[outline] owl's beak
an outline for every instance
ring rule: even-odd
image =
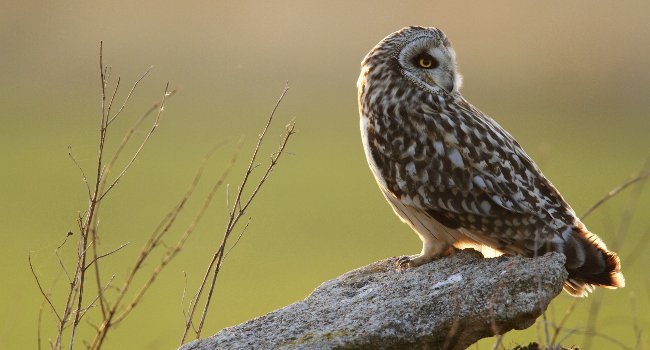
[[[446,75],[446,79],[444,80],[446,84],[442,87],[449,93],[453,92],[455,87],[456,81],[453,70],[447,70],[449,71],[445,71]]]
[[[454,82],[452,81],[451,83],[444,86],[444,89],[448,92],[452,92],[454,88]]]

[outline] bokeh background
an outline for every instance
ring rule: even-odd
[[[170,2],[166,1],[58,2],[4,0],[0,5],[0,237],[3,249],[0,255],[0,349],[36,348],[37,319],[41,298],[28,267],[27,256],[31,253],[37,273],[59,301],[66,288],[54,252],[69,230],[78,233],[74,219],[87,203],[80,174],[67,155],[69,145],[82,166],[90,173],[95,160],[99,108],[98,41],[104,40],[105,63],[112,65],[113,79],[122,76],[122,99],[128,86],[152,64],[155,68],[142,84],[110,136],[111,151],[131,123],[161,96],[166,82],[182,89],[168,104],[156,133],[126,177],[105,202],[100,222],[102,250],[108,251],[128,241],[131,245],[104,261],[104,272],[120,282],[150,231],[182,195],[206,151],[221,144],[209,167],[207,176],[172,235],[177,235],[187,226],[205,194],[229,160],[241,135],[245,136],[241,157],[228,182],[236,187],[258,133],[287,80],[291,88],[278,113],[259,159],[265,165],[288,121],[295,118],[299,132],[290,142],[288,152],[246,216],[252,218],[249,228],[225,262],[203,336],[304,298],[321,282],[355,268],[386,257],[419,252],[421,242],[392,212],[381,196],[367,167],[359,137],[355,85],[362,56],[384,36],[409,24],[441,27],[454,43],[465,82],[462,95],[510,130],[579,213],[641,168],[650,151],[650,1],[572,1],[534,2],[406,1],[394,2],[304,1]],[[566,326],[577,330],[564,344],[584,344],[582,332],[593,317],[598,331],[616,341],[594,336],[591,349],[635,348],[635,326],[645,331],[641,343],[648,344],[649,307],[648,238],[650,195],[642,192],[629,220],[620,223],[634,188],[599,209],[586,223],[608,243],[617,242],[628,286],[620,291],[602,290],[602,310],[597,316],[589,313],[592,298],[580,301]],[[182,289],[195,290],[211,255],[221,238],[226,216],[226,192],[224,188],[180,257],[172,263],[140,307],[109,336],[108,348],[156,349],[177,347],[183,328]],[[538,340],[542,333],[536,327],[507,335],[503,344]],[[551,306],[551,314],[561,318],[572,299],[563,293]],[[44,314],[43,341],[55,334],[50,315]],[[491,349],[494,338],[480,342],[480,349]],[[82,337],[93,333],[91,324],[82,325]],[[68,242],[64,253],[73,255],[74,242]]]

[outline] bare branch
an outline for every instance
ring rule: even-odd
[[[87,312],[90,308],[94,307],[95,303],[100,299],[101,293],[97,293],[99,294],[90,302],[88,306],[77,311],[80,315],[80,319],[84,318],[83,317]],[[106,285],[102,288],[102,292],[104,292],[108,289],[112,282],[115,276],[116,275],[112,275]]]
[[[245,187],[248,180],[252,171],[258,153],[264,138],[279,106],[290,87],[286,86],[278,99],[271,112],[266,124],[258,138],[257,144],[253,152],[249,165],[243,180],[240,186],[235,202],[235,207],[240,204],[241,197],[243,188]],[[231,213],[231,220],[234,215],[234,210]]]
[[[100,302],[100,309],[104,318],[106,315],[106,304],[105,299],[103,293],[102,283],[100,269],[100,263],[96,263],[94,271],[95,271],[95,279],[98,291],[98,295]],[[98,251],[97,242],[99,238],[98,231],[98,220],[95,219],[93,227],[91,231],[92,235],[92,242],[93,262],[98,261]],[[85,267],[88,268],[92,263]],[[98,210],[100,204],[97,204]]]
[[[215,146],[204,158],[195,176],[188,189],[177,205],[168,213],[152,233],[142,249],[138,258],[128,274],[122,287],[99,328],[99,331],[91,347],[97,350],[102,344],[112,326],[122,321],[138,304],[148,289],[155,281],[160,273],[169,262],[175,257],[191,234],[203,215],[216,191],[221,185],[232,168],[234,164],[237,154],[234,155],[230,164],[223,173],[220,179],[213,188],[199,213],[190,226],[182,236],[180,240],[175,247],[169,249],[143,286],[131,302],[121,314],[116,316],[117,311],[120,306],[122,301],[131,285],[134,278],[154,248],[159,245],[164,236],[168,232],[186,203],[192,195],[195,189],[203,175],[207,162],[219,146]]]
[[[643,253],[648,251],[646,249],[650,241],[646,239],[641,240],[636,242],[631,253],[629,253],[623,261],[625,261],[625,265],[628,269],[632,266],[637,262],[637,258],[644,255]],[[645,231],[640,237],[650,237],[650,226]]]
[[[153,66],[150,66],[145,72],[133,85],[122,105],[118,111],[113,117],[108,120],[107,125],[108,126],[109,125],[121,114],[125,107],[128,103],[133,93],[137,87],[140,82],[147,76],[148,76],[150,72],[153,68]],[[109,108],[109,112],[107,117],[110,116],[110,106]],[[118,86],[119,84],[119,79],[118,81]],[[112,104],[112,99],[111,101],[111,106]]]
[[[93,195],[91,195],[91,190],[89,184],[87,180],[87,177],[83,169],[77,161],[73,155],[71,150],[71,146],[68,146],[68,156],[77,167],[80,171],[82,175],[82,179],[87,189],[88,198],[89,198]]]
[[[294,134],[295,124],[291,122],[287,127],[287,131],[269,165],[266,171],[252,192],[248,199],[242,202],[242,196],[256,162],[256,158],[262,143],[279,105],[288,91],[288,86],[286,86],[273,108],[265,126],[258,138],[257,143],[242,181],[238,188],[235,201],[229,215],[229,219],[220,245],[215,252],[209,263],[204,276],[196,294],[196,303],[192,304],[188,313],[188,317],[183,334],[181,338],[181,345],[185,340],[197,308],[198,302],[211,274],[212,276],[205,303],[198,327],[195,334],[198,339],[205,321],[215,286],[217,277],[224,257],[224,253],[227,242],[233,230],[244,213],[263,185],[274,168],[283,152],[290,137]]]
[[[640,196],[643,185],[650,174],[648,170],[650,166],[650,158],[648,158],[643,166],[641,174],[627,181],[613,190],[596,204],[603,203],[634,183],[640,182],[640,185],[627,201],[622,213],[618,231],[611,246],[613,250],[616,250],[624,240],[629,230],[632,214],[637,206],[637,203]],[[592,339],[595,334],[596,325],[598,317],[602,304],[602,294],[597,294],[592,297],[589,310],[586,330],[584,336],[583,344],[585,348],[591,348]]]
[[[42,335],[42,316],[44,307],[46,302],[42,301],[40,306],[39,309],[37,325],[37,346],[38,350],[42,350],[42,339],[41,341]]]
[[[122,153],[126,146],[129,142],[136,131],[145,120],[154,112],[160,109],[161,104],[158,102],[152,105],[127,131],[124,136],[113,156],[106,167],[103,173],[104,175],[101,183],[99,192],[102,193],[106,187],[109,173],[112,169]],[[167,92],[167,101],[176,94],[178,90],[176,89]]]
[[[609,335],[593,331],[582,331],[574,329],[570,330],[567,330],[575,334],[580,334],[593,337],[598,337],[604,340],[606,340],[622,349],[626,350],[630,350],[631,348],[623,343],[617,339]],[[590,349],[583,346],[579,348]]]
[[[31,254],[32,253],[28,254],[28,260],[30,268],[30,269],[40,291],[46,302],[49,304],[52,311],[60,322],[62,321],[62,318],[57,311],[48,295],[45,292],[42,287],[31,261]]]
[[[617,195],[630,186],[638,182],[645,181],[650,175],[650,171],[647,171],[626,181],[613,189],[600,199],[581,216],[581,220],[583,220],[599,207],[606,202]]]
[[[76,297],[77,311],[82,308],[84,294],[87,251],[88,243],[88,239],[93,222],[96,218],[96,213],[98,203],[99,187],[102,181],[103,171],[103,160],[106,131],[106,88],[107,84],[106,71],[103,65],[103,42],[100,42],[100,52],[99,57],[101,88],[101,121],[99,131],[99,140],[97,160],[97,169],[94,187],[94,191],[91,197],[86,216],[82,222],[78,247],[78,256],[75,274],[66,305],[64,315],[72,313],[72,296]],[[80,319],[80,314],[76,311],[71,329],[70,342],[70,350],[73,350],[76,332]],[[56,343],[60,345],[61,337],[60,333]],[[64,325],[59,328],[62,330]]]
[[[252,193],[246,201],[244,206],[241,207],[241,201],[236,201],[240,204],[240,208],[239,210],[240,214],[244,214],[246,210],[252,201],[268,178],[270,174],[275,167],[279,159],[281,154],[284,154],[284,150],[287,144],[289,139],[295,132],[295,123],[291,123],[286,126],[286,133],[277,151],[271,161],[271,164],[267,168],[265,173],[260,180],[255,188]]]
[[[107,75],[110,75],[110,72],[107,72],[108,67],[105,68],[103,64],[103,41],[100,41],[99,63],[101,84],[101,112],[102,130],[104,126],[105,114],[105,106],[106,96],[105,91],[107,83]]]
[[[184,317],[184,319],[187,323],[187,315],[185,311],[184,304],[185,306],[185,298],[187,290],[187,275],[186,271],[182,271],[183,273],[184,278],[184,282],[181,300],[181,311]]]
[[[640,347],[642,334],[642,329],[640,325],[639,324],[637,313],[637,307],[634,294],[630,294],[630,299],[631,313],[633,321],[633,327],[635,334],[635,342],[634,349],[638,349]]]
[[[72,232],[68,232],[64,240],[55,250],[55,254],[60,265],[67,278],[68,282],[71,284],[72,280],[64,264],[60,255],[59,254],[60,249],[64,246],[67,241],[68,237],[69,237],[73,234]]]
[[[99,198],[98,201],[101,201],[114,187],[120,180],[128,170],[137,158],[142,149],[158,126],[161,114],[164,109],[164,105],[165,99],[168,95],[169,82],[167,83],[165,89],[158,113],[154,123],[142,142],[139,147],[133,155],[130,160],[122,171],[116,178],[108,187]]]
[[[76,218],[80,233],[76,249],[76,263],[73,275],[67,270],[60,253],[61,248],[66,243],[68,238],[56,249],[55,253],[62,271],[68,279],[69,288],[62,314],[58,314],[46,293],[44,293],[37,276],[29,259],[32,272],[43,295],[55,314],[58,321],[58,333],[56,339],[52,344],[53,349],[61,349],[63,340],[63,333],[66,328],[71,328],[69,338],[69,348],[73,350],[77,328],[83,316],[99,301],[102,307],[102,313],[106,316],[105,300],[103,294],[111,285],[113,278],[104,286],[101,282],[99,268],[100,260],[121,250],[126,244],[100,256],[97,251],[100,203],[104,196],[116,185],[133,163],[149,138],[156,128],[165,102],[165,98],[173,93],[168,92],[169,83],[165,88],[165,92],[160,104],[155,105],[153,110],[143,115],[125,137],[117,152],[109,164],[104,164],[105,149],[108,125],[114,121],[125,109],[139,83],[149,74],[151,67],[136,81],[126,97],[121,107],[113,117],[112,113],[114,104],[121,85],[119,76],[108,100],[107,91],[112,71],[112,67],[104,65],[103,56],[103,42],[99,43],[99,61],[101,92],[101,113],[96,164],[96,171],[93,187],[89,182],[87,176],[69,147],[69,157],[81,172],[89,199],[87,208]],[[145,139],[120,174],[107,187],[108,173],[112,166],[139,125],[155,110],[159,110],[155,122]],[[87,307],[83,308],[86,285],[86,272],[90,267],[94,267],[98,290],[98,294]],[[89,247],[92,247],[93,259],[88,258]],[[41,343],[39,333],[39,348]]]
[[[120,84],[121,80],[121,76],[120,78],[119,76],[111,98],[107,108],[107,112],[106,114],[107,118],[109,118],[113,104],[114,100],[119,89]],[[106,123],[106,126],[107,128],[109,123],[110,125],[110,121]]]
[[[97,193],[103,193],[106,187],[108,178],[111,170],[119,158],[122,152],[142,123],[154,112],[160,109],[161,103],[157,102],[152,105],[130,128],[125,134],[113,156],[102,172],[103,176]],[[95,264],[95,274],[97,287],[101,294],[102,284],[100,277],[99,264]],[[104,319],[106,319],[107,314],[106,307],[103,296],[100,295],[100,305]],[[134,85],[129,94],[131,94],[137,85],[149,72],[148,70]],[[171,98],[178,91],[175,89],[166,93],[167,99]],[[95,243],[93,246],[93,254],[96,259],[97,256],[97,248]],[[96,227],[92,230],[94,241],[96,241],[97,228]],[[97,203],[97,207],[101,205],[101,203]],[[114,120],[117,115],[111,119]],[[120,110],[121,113],[123,107]]]
[[[226,252],[223,259],[225,260],[228,256],[231,251],[235,248],[246,231],[249,226],[252,219],[250,216],[244,227],[241,231],[235,242],[233,244]]]
[[[561,339],[557,344],[556,342],[561,330],[564,329],[564,325],[568,319],[570,315],[572,315],[574,310],[578,303],[579,299],[575,298],[577,299],[574,299],[569,307],[566,311],[561,320],[559,324],[554,326],[554,333],[553,337],[548,345],[559,344],[563,343]],[[572,331],[569,335],[574,333]]]
[[[91,267],[94,263],[98,261],[98,260],[113,254],[117,252],[128,245],[129,244],[128,242],[121,245],[117,248],[109,252],[99,256],[95,257],[91,262],[87,264],[85,268],[87,269]]]
[[[575,334],[576,334],[577,330],[576,328],[572,329],[568,329],[566,330],[567,334],[562,338],[559,340],[557,344],[559,345],[563,343],[570,337]]]
[[[206,197],[204,201],[203,205],[195,217],[174,247],[169,248],[159,263],[143,286],[123,312],[115,318],[114,324],[121,322],[137,305],[141,300],[146,292],[153,284],[161,272],[182,249],[185,243],[194,231],[200,221],[209,207],[217,191],[222,185],[232,169],[238,156],[240,144],[237,151],[231,159],[229,164],[223,172]],[[202,174],[205,163],[212,153],[211,151],[204,159],[204,163],[197,175]],[[193,187],[198,183],[198,178],[196,178]]]

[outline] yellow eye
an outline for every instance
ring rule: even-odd
[[[427,53],[422,53],[414,58],[412,62],[418,67],[425,69],[434,69],[438,67],[439,63],[437,59]]]
[[[428,58],[422,57],[424,58],[420,58],[418,62],[420,67],[425,68],[430,68],[433,64],[432,60]]]

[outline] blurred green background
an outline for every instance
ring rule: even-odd
[[[238,165],[227,181],[236,187],[258,133],[287,80],[291,86],[259,158],[264,165],[277,144],[285,123],[295,117],[299,132],[247,216],[253,217],[249,228],[225,262],[203,336],[304,298],[320,283],[355,268],[386,257],[419,252],[421,243],[415,234],[394,215],[377,188],[367,167],[359,137],[355,85],[362,56],[384,36],[406,25],[437,26],[444,30],[453,42],[465,80],[463,95],[513,134],[580,214],[617,184],[639,170],[650,152],[650,1],[494,2],[447,1],[355,2],[342,1],[216,2],[80,2],[4,1],[0,7],[0,161],[0,235],[4,248],[1,256],[0,349],[35,348],[41,298],[27,265],[28,252],[45,286],[55,283],[54,296],[60,302],[66,287],[53,252],[70,229],[78,235],[74,218],[87,204],[80,174],[67,155],[68,145],[89,174],[94,166],[99,111],[98,42],[104,40],[105,62],[113,67],[113,80],[122,76],[122,100],[130,84],[151,65],[155,66],[110,134],[111,152],[128,126],[162,94],[166,80],[182,90],[168,102],[159,128],[131,170],[105,202],[100,220],[104,252],[130,241],[129,247],[104,260],[103,271],[120,285],[127,268],[156,224],[182,195],[206,151],[220,143],[207,175],[172,234],[175,238],[186,227],[233,152],[241,135],[246,137]],[[195,290],[226,225],[226,190],[222,190],[180,257],[171,264],[139,308],[109,336],[108,348],[156,349],[177,347],[183,325],[181,302],[186,272],[188,293]],[[593,338],[592,349],[634,348],[636,326],[644,330],[642,343],[648,344],[650,289],[648,249],[640,246],[648,237],[650,197],[647,190],[640,196],[627,234],[618,248],[628,285],[621,291],[602,290],[602,310],[596,319],[597,331],[621,342],[623,347],[601,337]],[[606,204],[585,223],[611,246],[618,238],[622,213],[633,190]],[[593,297],[580,301],[566,326],[578,330],[563,343],[581,345]],[[542,333],[536,327],[507,335],[503,344],[538,340]],[[573,300],[564,293],[550,305],[559,319]],[[51,316],[44,315],[44,341],[55,335]],[[91,318],[82,325],[82,337],[92,334]],[[480,349],[491,349],[494,338],[480,342]],[[75,242],[68,242],[65,252],[72,258]]]

